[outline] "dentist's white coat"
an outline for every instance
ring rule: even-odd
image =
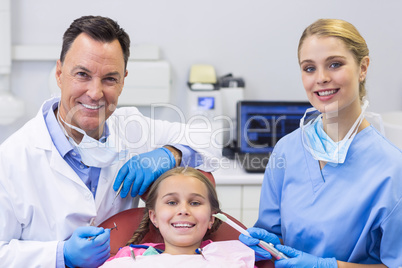
[[[211,158],[220,156],[219,150],[210,146],[205,149],[199,149],[187,142],[184,133],[183,125],[164,121],[155,121],[145,117],[135,108],[118,108],[107,121],[110,132],[109,139],[115,139],[118,144],[124,148],[129,149],[130,153],[127,158],[114,165],[101,170],[97,191],[95,200],[89,190],[70,166],[63,160],[52,141],[44,121],[42,110],[47,110],[54,100],[48,100],[41,108],[37,116],[15,133],[0,146],[0,267],[55,267],[56,261],[56,251],[58,242],[68,239],[77,227],[88,225],[92,222],[97,225],[116,213],[138,205],[138,198],[127,197],[123,200],[118,197],[112,206],[115,193],[112,188],[113,183],[119,169],[133,154],[147,152],[167,144],[181,144],[188,145],[203,154],[204,163],[211,163]],[[210,144],[210,137],[205,132],[201,134],[191,134],[194,142],[198,144]],[[197,168],[212,172],[212,167],[205,164]]]

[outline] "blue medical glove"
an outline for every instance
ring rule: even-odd
[[[162,147],[149,152],[140,154],[133,157],[125,164],[122,167],[119,171],[113,186],[113,190],[117,191],[123,181],[124,181],[120,196],[125,199],[132,186],[131,195],[133,197],[144,194],[150,185],[163,173],[175,167],[176,163],[174,156],[167,148]]]
[[[272,257],[270,253],[258,246],[259,242],[259,240],[262,240],[268,243],[272,243],[273,245],[280,244],[280,240],[279,239],[276,235],[269,232],[264,229],[260,228],[253,227],[248,229],[247,230],[252,237],[249,237],[245,235],[241,234],[240,233],[239,240],[251,248],[255,251],[255,259],[256,261],[267,260],[271,259]]]
[[[110,255],[110,229],[106,229],[95,227],[89,226],[84,227],[79,227],[74,231],[72,235],[64,244],[64,250],[63,248],[65,264],[69,267],[98,267],[104,263],[108,259]],[[97,236],[91,240],[88,239],[93,236]]]
[[[318,268],[338,268],[337,262],[335,258],[320,258],[304,252],[299,251],[290,247],[281,245],[278,245],[275,247],[289,257],[289,259],[280,259],[275,262],[275,268],[288,268],[292,267],[305,268],[309,268],[313,267]]]

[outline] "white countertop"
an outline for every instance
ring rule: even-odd
[[[249,173],[245,171],[238,161],[228,159],[224,157],[219,164],[219,168],[212,173],[215,179],[216,185],[261,185],[264,177],[264,173]]]

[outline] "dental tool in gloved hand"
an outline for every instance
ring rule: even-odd
[[[114,227],[110,228],[110,232],[111,231],[115,229],[118,230],[117,227],[116,223],[114,221]],[[94,236],[92,236],[88,238],[88,241],[90,241],[96,238],[98,235]]]
[[[124,181],[125,180],[123,180],[117,191],[112,203],[112,205],[113,205],[116,199],[120,194],[123,187]]]
[[[276,260],[284,259],[288,259],[288,257],[284,254],[275,248],[273,244],[272,243],[268,243],[262,240],[261,239],[258,245],[258,246],[270,253]],[[225,215],[221,213],[213,214],[213,216],[217,218],[226,223],[241,233],[247,236],[251,237],[251,235],[243,228],[231,220]]]
[[[82,226],[76,228],[69,239],[65,240],[63,250],[64,260],[66,267],[98,267],[104,263],[108,259],[110,255],[110,230],[99,227],[89,226]],[[96,235],[96,238],[89,241],[88,238]]]
[[[135,155],[122,166],[118,172],[113,185],[113,190],[120,193],[121,198],[125,198],[131,191],[131,197],[134,197],[143,195],[152,183],[161,175],[168,170],[176,166],[175,156],[168,148],[162,147],[151,151]]]

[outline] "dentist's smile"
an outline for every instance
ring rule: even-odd
[[[102,108],[104,105],[99,105],[93,106],[95,105],[90,105],[82,103],[81,104],[81,105],[88,109],[95,110]]]

